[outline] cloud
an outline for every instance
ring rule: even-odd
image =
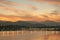
[[[32,10],[36,10],[37,8],[38,7],[28,4],[24,4],[16,2],[14,2],[6,0],[1,0],[0,3],[5,4],[7,6],[20,6],[32,9]]]
[[[60,17],[59,19],[60,15],[53,14],[49,14],[48,16],[47,14],[47,20],[58,22],[60,22]]]
[[[23,21],[38,21],[38,22],[41,22],[41,21],[52,20],[52,21],[60,21],[60,19],[59,19],[60,16],[57,15],[56,17],[56,13],[50,13],[49,15],[40,15],[40,12],[38,13],[38,12],[35,12],[35,10],[37,10],[37,7],[32,5],[22,4],[21,3],[15,3],[16,2],[6,1],[6,0],[0,0],[0,10],[3,10],[2,12],[0,12],[0,20],[12,21],[15,22],[15,21],[23,20]],[[20,9],[20,7],[23,8],[23,9]],[[18,9],[17,7],[19,7]],[[29,10],[30,8],[31,10]],[[17,6],[17,7],[14,6]],[[26,8],[24,9],[24,8]],[[26,10],[25,9],[26,9]],[[28,9],[28,10],[27,10]],[[52,15],[52,16],[51,16]]]
[[[60,0],[43,0],[46,1],[53,1],[60,2]]]
[[[1,3],[8,5],[16,5],[14,6],[19,5],[21,4],[18,4],[18,3],[5,0],[0,0],[0,4]]]
[[[0,20],[6,21],[10,21],[14,22],[19,21],[33,21],[42,22],[48,20],[58,22],[60,22],[60,17],[59,19],[60,16],[52,15],[45,16],[45,15],[37,17],[39,16],[36,16],[28,17],[24,16],[26,17],[20,16],[22,17],[18,16],[10,16],[0,15]]]
[[[28,17],[24,17],[14,16],[10,16],[0,15],[0,20],[7,21],[13,21],[11,22],[20,21],[42,21],[43,18],[39,19],[41,18],[35,17],[31,17],[33,18]]]
[[[60,0],[31,0],[29,1],[41,2],[51,4],[59,4],[60,6]]]
[[[54,12],[50,13],[50,15],[60,15],[60,13],[56,12],[58,11],[52,11]]]
[[[3,15],[1,16],[0,16],[0,20],[12,21],[25,20],[34,20],[35,18],[31,15],[33,15],[31,11],[28,11],[17,9],[7,6],[1,5],[0,8],[1,10],[5,10],[5,13],[4,11],[0,13],[0,15]],[[7,11],[7,12],[6,13],[6,11]],[[8,12],[9,11],[11,12]],[[13,13],[14,12],[16,13]],[[19,17],[16,17],[17,16]]]
[[[31,5],[18,3],[5,0],[1,0],[3,1],[0,1],[0,9],[2,10],[6,10],[7,12],[7,10],[11,12],[15,12],[15,14],[20,15],[20,14],[25,15],[25,14],[28,15],[26,14],[30,15],[27,13],[31,13],[28,11],[33,11],[38,9],[34,6],[32,5]],[[26,10],[25,12],[25,9],[30,9],[32,10]],[[7,13],[5,14],[9,14],[11,13]],[[22,8],[20,8],[21,6]],[[22,9],[23,7],[24,9]]]
[[[10,10],[10,11],[13,11],[17,13],[15,16],[15,13],[13,15],[11,15],[8,13],[9,15],[4,15],[4,14],[0,13],[0,20],[12,21],[15,22],[15,21],[23,20],[23,21],[38,21],[38,22],[46,21],[46,20],[51,20],[51,21],[60,21],[60,19],[59,18],[60,16],[56,15],[57,13],[53,13],[53,14],[51,13],[49,15],[41,15],[39,16],[34,13],[32,11],[25,11],[25,10],[17,10],[13,8],[10,8],[8,7],[7,8],[4,6],[2,7],[0,6],[2,9],[5,9],[5,10]],[[4,11],[3,13],[5,13]],[[18,14],[18,15],[17,15]]]
[[[44,18],[41,20],[45,21],[48,20],[58,22],[60,22],[60,17],[59,19],[60,15],[56,14],[58,15],[54,14],[48,14],[46,15],[41,15],[42,17],[40,18]]]

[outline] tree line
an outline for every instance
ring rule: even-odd
[[[52,26],[50,27],[52,28],[46,27],[47,28],[43,27],[36,27],[30,26],[18,25],[4,25],[0,24],[0,31],[16,31],[20,30],[18,31],[23,30],[41,30],[52,31],[60,31],[60,28],[56,28]],[[57,27],[57,26],[56,25],[56,27]]]

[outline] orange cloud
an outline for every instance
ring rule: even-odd
[[[11,7],[12,6],[20,6],[30,8],[33,10],[36,10],[37,8],[37,7],[29,4],[25,4],[14,2],[6,0],[0,0],[0,3],[5,4],[5,7],[7,5]]]
[[[60,1],[58,0],[29,0],[31,1],[40,2],[52,4],[59,4],[60,6]]]
[[[59,15],[56,15],[57,13],[55,13],[53,14],[51,13],[49,15],[40,15],[40,16],[38,16],[31,11],[25,11],[25,10],[17,10],[18,9],[10,8],[10,7],[0,6],[0,9],[4,9],[4,10],[10,10],[10,11],[13,11],[16,12],[18,14],[21,15],[22,12],[22,15],[24,15],[24,16],[17,16],[17,15],[14,15],[12,16],[11,15],[9,16],[9,15],[8,16],[1,13],[0,13],[0,20],[11,21],[15,22],[15,21],[23,20],[23,21],[38,21],[38,22],[46,21],[46,20],[51,20],[52,21],[60,22],[60,18],[59,18],[60,16]],[[9,14],[9,13],[8,14]]]
[[[0,5],[0,9],[3,10],[12,11],[10,12],[15,12],[13,16],[9,14],[12,14],[9,12],[4,13],[6,12],[2,12],[5,14],[0,13],[0,20],[8,21],[12,21],[13,22],[22,20],[25,21],[38,21],[39,22],[49,20],[56,21],[60,21],[60,17],[59,19],[60,16],[56,15],[58,16],[54,15],[56,14],[50,15],[51,14],[47,15],[39,15],[38,13],[38,16],[36,12],[35,14],[35,12],[31,10],[32,11],[26,10],[17,9],[13,7],[12,8],[12,4],[14,6],[20,5],[18,6],[24,6],[28,8],[30,8],[34,10],[38,9],[36,7],[32,5],[28,5],[16,3],[8,1],[3,1],[5,0],[2,1],[0,0],[0,3],[5,4],[7,5]],[[39,1],[37,2],[43,1],[45,0],[35,0],[33,1]],[[10,15],[5,15],[8,14]],[[52,3],[54,3],[53,1]],[[16,16],[15,14],[16,12]],[[50,3],[51,3],[51,2],[50,1]]]
[[[2,13],[0,13],[0,14],[2,14],[2,15],[12,15],[13,14],[14,16],[25,16],[25,17],[32,17],[33,15],[37,15],[34,13],[34,11],[31,10],[30,12],[29,10],[20,10],[20,9],[16,9],[17,8],[9,7],[9,6],[3,6],[4,5],[0,6],[0,8],[1,10],[5,10],[6,11],[7,10],[7,12],[2,12]],[[15,14],[11,13],[14,12]],[[10,11],[9,13],[8,11]],[[15,14],[16,14],[16,15]]]
[[[0,15],[0,20],[7,21],[13,21],[11,22],[20,21],[35,21],[39,22],[40,21],[44,21],[44,18],[42,17],[43,18],[39,17],[40,18],[36,17],[24,17],[14,16],[10,16]]]
[[[48,20],[53,21],[60,22],[59,16],[60,18],[60,16],[51,15],[53,16],[48,15],[48,17],[41,16],[37,17],[37,16],[28,17],[24,17],[14,16],[10,16],[0,15],[0,20],[6,21],[10,21],[14,22],[19,21],[35,21],[40,22]]]
[[[4,4],[2,5],[0,5],[0,9],[3,10],[12,11],[10,12],[15,12],[17,15],[16,16],[23,14],[24,15],[28,15],[26,14],[31,15],[29,13],[33,12],[32,11],[32,10],[36,10],[38,8],[34,7],[36,6],[24,4],[12,2],[10,1],[3,0],[1,1],[0,2],[0,3]],[[30,11],[25,10],[21,9],[17,9],[12,6],[22,6],[23,7],[33,9]],[[9,14],[11,13],[7,13],[5,14]],[[7,5],[4,5],[5,3]],[[5,15],[4,13],[3,15]],[[1,14],[1,13],[0,12],[0,14]]]
[[[51,15],[47,15],[47,19],[51,21],[60,22],[60,17],[59,19],[60,15],[55,15],[49,14]]]
[[[0,3],[8,5],[13,5],[16,6],[21,4],[14,2],[13,2],[6,0],[0,0]]]

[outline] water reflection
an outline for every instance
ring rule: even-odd
[[[60,32],[58,31],[0,31],[0,39],[3,40],[60,40],[60,37],[59,39],[60,35]]]

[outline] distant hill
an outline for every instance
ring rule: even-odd
[[[5,26],[11,25],[15,25],[28,27],[34,27],[32,28],[37,27],[44,27],[45,25],[41,23],[37,22],[29,21],[20,21],[14,22],[4,21],[0,21],[0,25],[7,25]]]
[[[36,29],[40,30],[60,30],[60,22],[49,21],[41,22],[28,21],[20,21],[14,22],[4,21],[0,21],[0,31],[10,31],[14,30],[12,31],[19,30],[23,30],[21,29],[30,30],[38,30]],[[52,28],[53,28],[54,29],[52,29]],[[57,28],[58,29],[56,29],[56,28]]]
[[[47,20],[47,21],[42,22],[42,24],[46,25],[47,26],[60,26],[60,22],[56,22]]]
[[[56,27],[60,27],[60,22],[56,22],[47,20],[48,21],[40,22],[28,21],[20,21],[14,22],[4,21],[0,21],[0,25],[5,25],[6,26],[11,25],[15,25],[28,27],[34,27],[32,28],[36,27],[35,28],[43,27],[41,28],[45,27],[43,28],[48,27],[54,27],[52,26]]]

